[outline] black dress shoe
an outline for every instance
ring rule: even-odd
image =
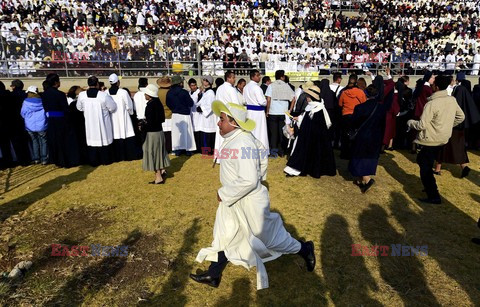
[[[436,199],[438,198],[433,199],[429,198],[421,198],[418,200],[425,203],[434,204],[441,204],[441,200],[440,198]]]
[[[208,285],[215,288],[218,288],[219,285],[221,280],[221,277],[214,278],[206,272],[207,273],[199,274],[189,274],[190,278],[199,283],[207,284]]]
[[[165,184],[165,180],[164,180],[160,182],[152,181],[148,183],[150,184],[157,184],[155,185],[160,184]]]
[[[464,178],[468,176],[470,172],[471,169],[467,166],[463,168],[462,171],[461,178]]]
[[[307,270],[311,273],[314,269],[316,264],[316,261],[314,249],[314,245],[312,241],[309,241],[305,243],[304,244],[305,251],[302,255],[306,263]]]
[[[375,180],[374,179],[370,179],[368,182],[368,183],[365,184],[361,187],[362,193],[365,193],[372,187],[375,182]]]

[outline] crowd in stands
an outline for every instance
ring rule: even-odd
[[[359,12],[358,16],[348,16],[338,9],[342,1],[312,1],[308,2],[277,0],[222,1],[198,0],[114,1],[73,1],[7,0],[0,4],[2,59],[9,60],[9,67],[2,67],[2,72],[20,75],[34,75],[38,69],[64,67],[66,62],[72,67],[94,67],[111,68],[119,61],[125,61],[123,68],[161,70],[175,61],[223,61],[225,68],[264,67],[264,62],[289,61],[297,62],[301,70],[329,72],[341,68],[361,69],[367,67],[373,70],[390,61],[407,62],[400,67],[403,73],[411,74],[424,68],[452,73],[458,69],[477,76],[480,66],[480,33],[479,18],[480,6],[478,1],[437,1],[427,0],[409,1],[363,0],[354,2]]]

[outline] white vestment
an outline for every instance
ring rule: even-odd
[[[202,97],[198,103],[198,105],[202,110],[201,116],[199,120],[199,127],[200,131],[207,133],[215,133],[217,128],[217,124],[216,117],[213,113],[212,108],[212,104],[215,99],[215,95],[214,90],[210,89],[203,93]]]
[[[267,149],[269,149],[269,145],[268,138],[266,116],[264,111],[266,106],[267,102],[262,90],[255,81],[250,81],[244,88],[244,95],[245,101],[247,105],[247,118],[254,120],[256,122],[256,126],[252,133],[256,138],[262,142],[263,146]],[[263,110],[253,110],[249,109],[249,106],[253,106],[253,108],[263,107]]]
[[[134,103],[134,108],[136,112],[137,117],[139,120],[144,119],[145,119],[145,110],[147,102],[145,98],[145,93],[140,90],[143,88],[140,88],[138,92],[135,94],[133,99]]]
[[[200,93],[200,89],[197,89],[193,94],[189,91],[190,96],[192,99],[194,104],[193,105],[191,110],[191,114],[194,130],[195,132],[200,131],[201,131],[200,126],[201,117],[202,117],[201,113],[197,112],[198,102],[198,97]]]
[[[224,103],[224,104],[231,103],[241,104],[241,103],[238,99],[237,90],[234,86],[227,82],[226,82],[217,88],[216,93],[216,100],[218,100]],[[220,135],[218,125],[216,128],[215,145],[215,149],[217,150],[221,147],[223,140],[222,136]],[[217,121],[218,123],[219,119],[216,115],[216,123]]]
[[[171,124],[172,125],[171,130],[172,146],[172,150],[179,150],[194,151],[197,149],[196,147],[193,128],[192,120],[190,115],[185,115],[176,113],[172,113]]]
[[[257,270],[257,289],[268,288],[268,277],[264,263],[275,259],[284,254],[292,254],[300,251],[301,243],[290,235],[284,227],[281,217],[278,213],[270,212],[270,207],[268,189],[260,182],[266,179],[268,156],[260,141],[256,140],[251,134],[236,128],[225,139],[219,154],[229,155],[220,160],[220,179],[222,187],[218,190],[218,194],[222,200],[217,209],[213,233],[214,238],[211,247],[201,249],[195,260],[201,262],[205,260],[218,262],[218,252],[224,251],[226,258],[235,265],[241,265],[248,269],[255,266]]]
[[[116,110],[112,114],[113,133],[114,139],[124,139],[135,136],[133,127],[130,116],[133,114],[133,103],[127,91],[123,89],[118,89],[116,95],[112,95],[108,92],[110,96],[115,102],[117,106]]]
[[[83,91],[79,95],[77,103],[77,109],[84,112],[85,121],[86,139],[87,145],[94,147],[109,146],[113,141],[113,128],[112,124],[111,113],[116,110],[117,106],[111,97],[104,92],[98,91],[96,98],[89,98],[87,95],[87,91]]]

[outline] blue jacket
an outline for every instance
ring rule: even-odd
[[[27,131],[38,132],[47,130],[47,119],[45,111],[43,107],[42,100],[41,98],[26,98],[23,103],[21,110],[21,115],[25,121],[25,127]]]
[[[171,87],[171,89],[167,92],[166,101],[167,105],[173,113],[185,115],[190,115],[192,106],[193,106],[193,101],[188,92],[184,89],[177,85]]]

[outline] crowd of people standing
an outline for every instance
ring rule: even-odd
[[[88,77],[86,90],[78,86],[72,87],[67,94],[60,91],[60,77],[56,74],[49,74],[43,84],[44,91],[40,93],[36,86],[31,86],[24,92],[22,80],[12,80],[10,92],[0,83],[3,131],[0,144],[2,167],[33,163],[52,163],[61,167],[70,167],[87,163],[94,166],[138,159],[143,155],[143,169],[155,172],[155,184],[164,183],[166,169],[170,164],[168,150],[177,156],[199,154],[219,160],[228,157],[222,151],[223,138],[219,135],[218,118],[213,114],[212,105],[215,100],[246,107],[249,118],[257,123],[251,132],[261,144],[265,154],[271,157],[288,157],[284,172],[288,176],[309,175],[316,178],[336,175],[335,148],[340,149],[340,158],[349,160],[349,170],[364,193],[376,182],[371,176],[375,175],[380,154],[388,150],[407,149],[417,154],[422,176],[430,200],[439,201],[440,196],[435,192],[433,174],[440,175],[442,162],[461,165],[461,178],[469,175],[467,148],[476,149],[480,148],[480,84],[473,87],[463,74],[458,74],[455,81],[450,75],[434,75],[428,70],[411,90],[408,76],[400,76],[395,83],[388,68],[384,77],[367,73],[372,82],[368,87],[365,79],[350,74],[346,87],[340,86],[343,75],[335,72],[331,85],[328,79],[304,83],[298,89],[289,83],[284,71],[280,70],[275,73],[275,80],[261,76],[260,70],[251,70],[249,83],[245,79],[236,80],[235,72],[227,71],[224,79],[202,76],[200,87],[195,79],[188,80],[188,91],[184,87],[184,79],[178,75],[161,77],[155,84],[148,84],[147,78],[140,78],[137,93],[132,97],[128,89],[120,87],[120,79],[115,73],[109,76],[110,87],[104,91],[100,89],[98,77]],[[171,111],[171,118],[166,118],[165,109]],[[438,115],[440,109],[446,113],[445,118]],[[438,161],[434,171],[431,165],[434,161]],[[446,102],[433,104],[430,100]]]
[[[341,68],[360,69],[366,65],[372,68],[395,58],[409,74],[426,67],[439,71],[465,70],[476,76],[480,68],[480,37],[478,1],[392,1],[366,0],[358,1],[359,16],[347,16],[336,10],[332,1],[319,1],[299,3],[277,0],[223,1],[191,0],[125,1],[111,4],[107,1],[71,1],[46,2],[34,0],[30,1],[4,1],[0,7],[1,22],[2,58],[10,62],[9,67],[1,67],[0,73],[8,71],[18,75],[34,74],[38,68],[61,66],[66,61],[73,70],[77,67],[99,67],[110,68],[118,61],[125,62],[123,68],[127,70],[137,67],[155,70],[166,69],[166,61],[223,61],[226,69],[244,69],[253,63],[263,69],[266,62],[295,61],[306,71],[330,71]]]

